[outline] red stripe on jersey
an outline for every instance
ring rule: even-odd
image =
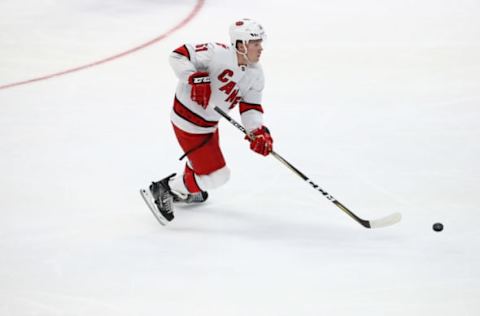
[[[259,104],[253,104],[244,102],[240,102],[239,109],[241,114],[242,113],[243,113],[250,110],[255,110],[260,112],[263,113],[263,109],[261,105]]]
[[[183,179],[185,185],[187,189],[190,193],[197,193],[201,191],[201,190],[195,178],[195,175],[193,170],[187,165],[185,165],[185,167]]]
[[[215,127],[218,123],[218,121],[210,121],[206,120],[186,107],[175,97],[174,102],[174,112],[179,116],[185,120],[195,125],[208,128],[209,127]]]
[[[190,54],[186,46],[187,45],[184,45],[180,47],[175,50],[174,51],[174,52],[184,56],[188,58],[190,61]]]

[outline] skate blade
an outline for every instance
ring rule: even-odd
[[[154,202],[153,203],[154,199],[153,197],[148,189],[140,189],[140,193],[143,199],[157,220],[161,225],[166,226],[169,221],[160,213],[156,206]]]

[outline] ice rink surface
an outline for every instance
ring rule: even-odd
[[[146,48],[104,64],[62,76],[0,90],[0,316],[149,315],[433,315],[480,316],[480,19],[480,2],[476,0],[361,1],[206,1],[183,27],[171,31],[200,4],[194,0],[163,1],[143,0],[23,0],[0,1],[0,86],[52,74],[107,58],[135,47],[170,31],[169,35]],[[264,96],[265,122],[274,135],[274,149],[362,218],[373,219],[398,211],[404,216],[401,224],[378,230],[365,230],[273,158],[254,155],[240,133],[226,122],[220,124],[222,147],[233,176],[228,184],[211,192],[211,199],[203,206],[177,209],[174,223],[161,228],[138,195],[139,188],[184,167],[168,120],[176,81],[167,59],[170,52],[185,42],[228,41],[228,27],[236,18],[254,17],[264,25],[269,36],[262,58],[267,83]],[[446,227],[440,234],[432,231],[433,222],[442,222]]]

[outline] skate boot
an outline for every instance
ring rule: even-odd
[[[176,175],[173,174],[157,182],[152,182],[148,189],[141,189],[140,192],[144,200],[154,215],[160,223],[160,224],[165,225],[174,219],[173,208],[173,199],[174,195],[171,191],[168,183],[170,178]]]
[[[208,198],[208,192],[206,191],[201,191],[197,193],[191,193],[185,196],[185,195],[176,194],[176,192],[172,192],[173,194],[173,202],[176,203],[181,203],[192,204],[201,203],[205,202]]]

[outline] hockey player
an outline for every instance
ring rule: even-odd
[[[214,109],[214,105],[226,112],[238,106],[242,122],[249,134],[246,138],[250,143],[250,147],[254,152],[266,156],[272,151],[273,140],[268,130],[263,124],[262,91],[264,87],[264,77],[262,69],[258,63],[263,49],[262,45],[265,35],[263,27],[252,19],[243,19],[235,22],[229,29],[231,45],[216,43],[209,43],[193,45],[187,43],[173,51],[168,59],[179,81],[176,90],[171,117],[173,128],[179,144],[188,158],[182,175],[173,174],[157,182],[153,182],[148,189],[141,189],[142,196],[160,223],[165,224],[174,218],[173,204],[177,202],[195,203],[204,202],[208,196],[207,190],[217,188],[228,181],[230,174],[219,144],[218,122],[221,117]]]

